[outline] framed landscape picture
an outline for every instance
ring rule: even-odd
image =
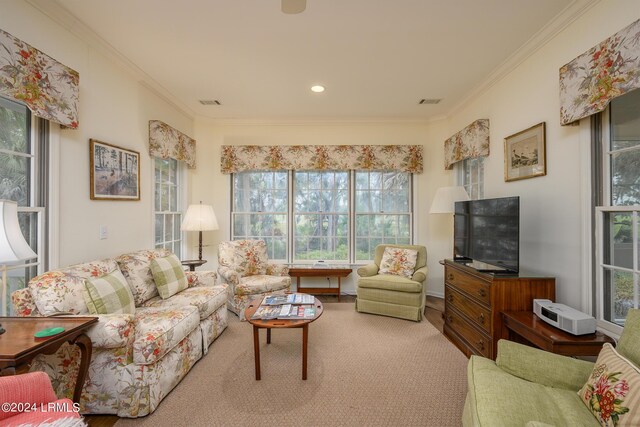
[[[505,180],[506,182],[546,175],[546,160],[545,121],[527,129],[505,138]]]
[[[140,200],[140,153],[92,139],[90,139],[90,199],[95,200]]]

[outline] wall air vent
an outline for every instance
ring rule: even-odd
[[[199,100],[200,104],[205,105],[221,105],[221,102],[217,100]]]
[[[428,104],[433,105],[438,104],[443,99],[421,99],[419,102],[420,105],[424,105]]]

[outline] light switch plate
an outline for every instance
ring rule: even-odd
[[[108,229],[106,225],[101,225],[99,231],[99,238],[102,239],[100,240],[107,239],[108,235]]]

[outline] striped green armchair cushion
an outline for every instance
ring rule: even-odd
[[[132,293],[121,271],[117,269],[112,272],[99,277],[85,279],[85,284],[83,292],[83,296],[88,309],[91,314],[135,314],[135,305]]]
[[[153,277],[159,293],[162,299],[166,299],[174,295],[183,290],[188,288],[188,282],[181,263],[173,253],[172,255],[162,258],[156,258],[151,261],[150,266]]]

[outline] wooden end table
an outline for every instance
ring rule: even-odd
[[[605,343],[615,344],[612,338],[598,331],[593,334],[589,334],[576,336],[563,331],[541,320],[532,311],[507,311],[502,313],[503,323],[508,330],[509,340],[534,346],[547,351],[567,356],[597,356]]]
[[[338,296],[338,301],[340,301],[341,278],[349,276],[352,272],[352,268],[338,267],[328,265],[320,267],[314,266],[291,266],[289,269],[289,276],[297,278],[296,283],[296,292],[304,292],[312,294],[329,294]],[[300,277],[337,277],[338,281],[338,288],[330,287],[326,288],[310,287],[302,287],[300,281]]]
[[[207,262],[207,260],[185,260],[180,263],[184,266],[185,266],[189,267],[189,271],[195,271],[195,268],[201,266]]]
[[[88,370],[92,352],[92,342],[85,333],[90,326],[98,322],[98,317],[0,317],[0,323],[6,332],[0,335],[0,376],[13,375],[27,371],[31,360],[39,354],[54,354],[64,342],[68,342],[79,347],[81,352],[80,364],[72,401],[79,403],[82,391]],[[51,337],[41,338],[35,338],[34,334],[41,330],[54,327],[64,327],[64,331]]]
[[[316,298],[314,298],[314,305],[316,309],[315,317],[307,319],[274,319],[264,320],[251,318],[263,300],[263,296],[251,301],[245,311],[245,318],[249,323],[253,325],[255,372],[256,380],[261,380],[260,363],[259,336],[259,329],[267,329],[267,344],[271,343],[271,329],[284,328],[301,328],[303,333],[302,342],[302,379],[307,380],[307,358],[308,336],[308,325],[322,315],[323,311],[323,304]]]

